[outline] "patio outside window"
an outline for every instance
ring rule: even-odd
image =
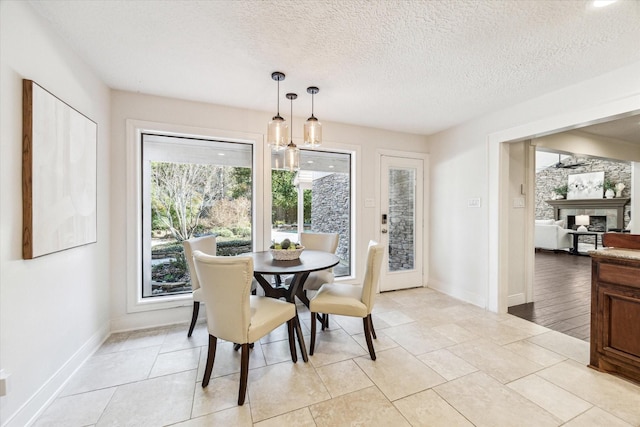
[[[216,141],[202,139],[144,134],[142,140],[142,200],[143,222],[142,257],[143,261],[142,298],[172,295],[191,291],[188,270],[183,252],[182,241],[190,238],[208,234],[217,235],[217,255],[231,255],[252,251],[252,146],[248,144]]]
[[[350,261],[351,257],[351,154],[325,151],[300,149],[300,171],[290,172],[284,169],[280,152],[272,152],[272,225],[271,240],[279,242],[288,237],[291,241],[298,241],[300,233],[305,231],[316,232],[337,232],[340,236],[339,246],[336,253],[341,261],[334,269],[336,277],[351,275]]]

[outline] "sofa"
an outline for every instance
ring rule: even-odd
[[[568,229],[564,229],[564,220],[557,221],[551,220],[536,220],[535,223],[534,244],[535,248],[551,250],[560,250],[567,249],[572,247],[572,237]]]

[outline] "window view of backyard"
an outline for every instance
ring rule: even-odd
[[[211,234],[216,235],[217,255],[228,256],[252,251],[253,245],[252,236],[253,158],[252,144],[248,144],[144,134],[143,139],[142,191],[143,211],[143,241],[142,298],[174,295],[191,291],[189,272],[183,250],[183,240]],[[272,186],[271,239],[279,241],[288,238],[298,242],[298,233],[303,231],[340,233],[340,241],[337,253],[342,262],[334,269],[336,276],[350,275],[351,169],[351,158],[350,154],[301,150],[301,171],[291,172],[277,167],[277,157],[271,173]]]
[[[189,272],[183,250],[182,242],[193,237],[213,234],[217,236],[217,255],[232,255],[252,251],[252,145],[151,135],[143,135],[143,207],[145,213],[143,223],[143,260],[143,297],[161,296],[191,291]]]
[[[336,253],[340,259],[340,264],[333,269],[336,277],[350,275],[351,241],[351,154],[301,149],[300,154],[300,170],[294,173],[277,168],[281,161],[278,153],[272,153],[272,227],[271,240],[279,242],[286,238],[297,243],[300,232],[316,232],[339,233],[339,244]]]

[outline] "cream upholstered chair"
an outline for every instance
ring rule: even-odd
[[[320,313],[359,317],[363,319],[364,332],[371,359],[375,361],[376,357],[372,341],[375,336],[372,325],[371,316],[384,253],[384,246],[370,240],[369,244],[363,285],[355,285],[331,283],[323,284],[315,296],[311,299],[309,307],[311,314],[311,333],[310,356],[314,353],[316,333],[316,314]]]
[[[188,333],[188,337],[191,337],[198,317],[200,304],[202,302],[202,298],[199,281],[195,271],[192,255],[194,251],[198,250],[206,254],[215,256],[217,254],[216,237],[213,235],[208,235],[206,236],[193,238],[183,241],[184,255],[187,261],[188,268],[190,273],[190,279],[192,288],[193,302],[193,307],[192,318]],[[253,278],[251,288],[253,293],[256,289],[258,284],[256,280]]]
[[[214,235],[209,235],[201,237],[194,238],[183,241],[184,254],[189,269],[193,298],[193,309],[192,318],[188,333],[188,337],[191,337],[198,317],[200,304],[202,300],[202,295],[198,278],[195,272],[195,269],[193,261],[193,252],[197,250],[210,255],[216,255],[216,239]]]
[[[246,393],[249,361],[249,344],[258,340],[285,322],[288,324],[289,344],[292,360],[296,360],[294,336],[294,325],[296,309],[294,304],[269,297],[251,295],[251,286],[253,274],[253,259],[249,257],[221,257],[208,255],[196,250],[193,254],[193,260],[202,291],[202,297],[206,307],[209,338],[208,353],[202,387],[207,387],[211,376],[215,357],[217,339],[220,338],[241,345],[241,371],[238,401],[238,405],[243,405]]]
[[[305,249],[329,252],[335,254],[339,241],[339,233],[326,233],[304,232],[300,234],[300,243]],[[325,283],[333,283],[334,277],[333,268],[310,273],[305,282],[303,288],[305,291],[310,290],[316,291]],[[288,285],[292,282],[292,277],[284,281]]]

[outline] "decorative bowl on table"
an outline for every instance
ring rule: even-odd
[[[301,246],[294,249],[270,249],[270,252],[274,260],[283,261],[288,261],[298,259],[305,248]]]

